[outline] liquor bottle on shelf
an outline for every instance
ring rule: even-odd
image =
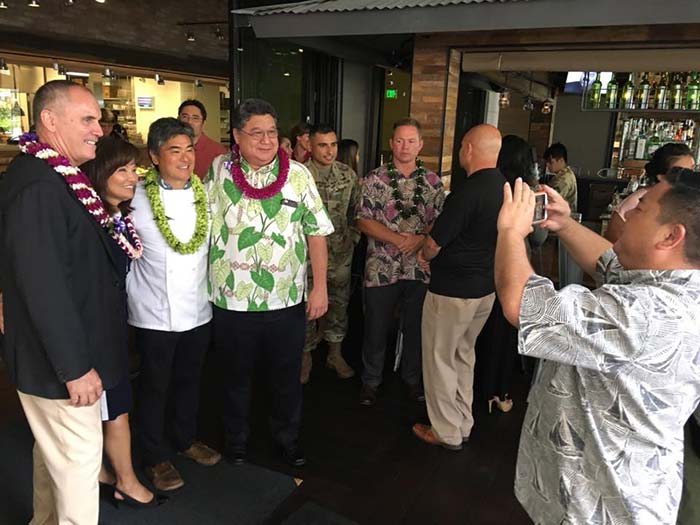
[[[635,105],[634,102],[634,90],[633,73],[630,73],[628,79],[623,86],[620,99],[620,107],[624,109],[634,109]]]
[[[698,72],[692,72],[690,80],[687,85],[686,90],[686,99],[685,108],[688,110],[700,110],[700,83],[698,80]]]
[[[661,148],[661,139],[658,132],[658,126],[656,123],[652,123],[652,133],[650,138],[648,139],[646,156],[651,157],[657,149]]]
[[[609,109],[615,109],[617,106],[617,101],[619,86],[616,80],[615,74],[613,73],[610,80],[607,85],[606,90],[605,107]]]
[[[630,119],[629,134],[628,134],[624,158],[634,158],[636,151],[636,144],[639,134],[638,119]]]
[[[683,109],[683,87],[680,74],[674,74],[670,90],[670,108],[675,110],[678,109]]]
[[[655,109],[668,109],[668,81],[666,73],[662,73],[661,78],[657,86],[655,96]]]
[[[650,84],[648,78],[648,73],[644,73],[637,89],[637,98],[636,107],[639,109],[649,109],[650,88]]]
[[[642,121],[642,125],[640,126],[640,130],[635,144],[635,148],[634,159],[644,159],[646,155],[647,137],[646,132],[644,128],[644,121]]]
[[[592,109],[596,109],[600,108],[601,101],[601,97],[602,85],[600,78],[600,73],[596,72],[595,80],[591,83],[588,94],[588,107]]]

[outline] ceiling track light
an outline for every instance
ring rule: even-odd
[[[4,58],[0,57],[0,71],[6,71],[9,69],[6,61]]]
[[[221,28],[218,26],[217,26],[214,33],[216,38],[221,41],[225,40],[225,35]]]
[[[66,69],[64,65],[62,64],[58,64],[57,69],[58,74],[61,75],[65,76],[66,74]]]
[[[160,74],[156,73],[154,76],[154,78],[157,84],[160,85],[164,85],[165,83],[164,79],[163,78]]]
[[[39,8],[40,6],[39,2],[36,0],[30,0],[27,5],[29,7],[35,8]]]
[[[195,42],[196,40],[194,33],[191,31],[187,31],[185,34],[186,40],[189,42]]]
[[[65,0],[65,2],[64,2],[66,6],[72,6],[76,3],[75,2],[74,0]]]
[[[0,1],[0,9],[7,9],[8,7],[4,1]]]
[[[116,76],[113,71],[109,67],[105,67],[103,71],[103,77],[109,79],[115,78]]]
[[[203,82],[199,79],[195,79],[194,84],[195,87],[198,88],[202,88],[203,86]]]
[[[95,2],[101,4],[105,4],[106,2],[106,0],[95,0]]]

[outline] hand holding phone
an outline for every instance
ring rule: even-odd
[[[535,207],[533,217],[533,224],[537,224],[542,222],[547,219],[547,212],[546,208],[548,201],[546,192],[539,192],[535,194]]]

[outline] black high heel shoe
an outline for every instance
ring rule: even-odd
[[[114,486],[114,492],[112,495],[112,502],[116,509],[122,504],[135,509],[141,509],[157,507],[168,501],[168,496],[153,492],[153,498],[148,502],[144,503],[135,499],[123,491]],[[114,495],[118,493],[122,499],[118,498]]]

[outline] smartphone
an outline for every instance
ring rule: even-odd
[[[543,192],[538,192],[540,193],[535,193],[535,206],[533,220],[533,224],[536,224],[542,222],[547,219],[547,214],[546,207],[548,202],[547,198],[547,194]]]

